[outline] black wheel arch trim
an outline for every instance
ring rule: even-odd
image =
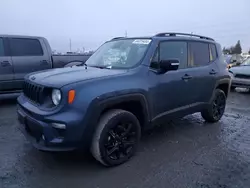
[[[219,79],[216,83],[214,89],[213,94],[210,99],[210,103],[212,101],[214,94],[215,91],[218,87],[219,86],[222,84],[228,84],[228,94],[230,92],[231,82],[231,78],[226,77],[226,78]]]
[[[84,119],[87,120],[87,124],[85,126],[82,137],[82,141],[85,149],[90,147],[93,135],[99,120],[101,113],[107,108],[111,107],[112,105],[116,105],[123,102],[138,101],[139,101],[142,106],[143,110],[145,123],[145,127],[149,125],[150,123],[150,115],[148,103],[146,97],[141,93],[133,93],[129,94],[125,94],[116,96],[102,97],[96,97],[91,103],[87,109],[86,114]]]
[[[100,100],[99,101],[99,107],[101,112],[107,108],[109,108],[115,105],[117,105],[124,102],[134,102],[132,101],[140,102],[141,105],[143,109],[143,113],[145,118],[145,122],[150,122],[150,117],[149,106],[146,97],[141,93],[131,93],[129,94],[124,94],[107,98]]]
[[[219,80],[216,82],[216,87],[215,88],[222,84],[229,84],[229,86],[231,82],[231,78],[223,78]]]

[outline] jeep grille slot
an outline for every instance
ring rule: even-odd
[[[43,97],[43,93],[44,87],[38,85],[32,84],[34,83],[25,82],[23,88],[23,92],[25,96],[29,98],[32,102],[39,104],[39,105],[42,104]]]

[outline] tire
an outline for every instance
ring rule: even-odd
[[[205,121],[212,123],[217,122],[220,120],[224,113],[226,104],[226,96],[224,92],[220,89],[216,89],[213,95],[213,98],[211,103],[206,109],[201,112],[201,114]]]
[[[119,165],[127,161],[135,154],[141,135],[141,128],[138,119],[131,113],[127,111],[118,109],[114,109],[109,111],[102,115],[100,119],[95,132],[93,136],[91,147],[91,152],[94,158],[98,161],[104,165],[109,167]]]

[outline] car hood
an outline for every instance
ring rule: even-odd
[[[229,69],[231,73],[232,72],[234,73],[232,74],[237,74],[250,75],[250,66],[236,66],[238,67],[233,67]]]
[[[37,72],[27,75],[27,79],[32,82],[34,82],[37,84],[42,85],[59,88],[60,87],[73,83],[81,81],[83,81],[105,77],[117,75],[126,73],[128,71],[126,70],[108,69],[104,69],[89,67],[86,69],[83,67],[74,67],[72,68],[71,67],[67,68],[51,69],[49,70]]]

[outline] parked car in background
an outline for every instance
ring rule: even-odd
[[[248,53],[242,53],[241,56],[242,56],[244,60],[250,58],[250,54]]]
[[[237,87],[243,88],[247,88],[250,89],[250,58],[249,58],[244,61],[243,62],[240,66],[230,68],[229,71],[231,75],[232,79],[231,89],[233,89],[233,90]]]
[[[126,38],[117,38],[105,43],[86,61],[86,66],[79,67],[49,70],[30,74],[25,77],[25,85],[23,93],[18,98],[18,105],[17,109],[20,126],[26,136],[36,148],[46,151],[67,151],[77,149],[87,149],[101,163],[107,166],[114,166],[126,162],[135,154],[141,135],[141,131],[166,122],[168,120],[197,112],[201,112],[202,117],[208,122],[218,122],[223,115],[230,86],[231,78],[222,57],[221,46],[211,38],[202,36],[179,33],[160,33],[152,37]]]
[[[232,66],[232,62],[231,61],[232,55],[226,55],[228,54],[224,55],[224,59],[227,65],[227,68],[231,68]]]
[[[58,68],[76,65],[82,65],[89,57],[89,55],[57,55],[53,56],[50,45],[46,39],[42,37],[21,36],[7,35],[0,35],[0,94],[5,93],[9,93],[18,92],[22,90],[23,86],[24,76],[29,73],[49,69]]]
[[[239,66],[242,62],[243,61],[243,57],[241,55],[237,54],[231,54],[233,55],[229,54],[225,54],[224,57],[225,60],[227,64],[227,67],[230,68],[235,66]]]

